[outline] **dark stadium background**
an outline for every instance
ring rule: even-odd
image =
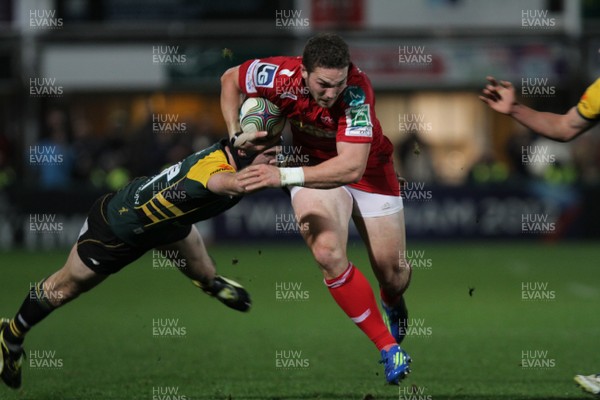
[[[409,256],[419,267],[411,292],[412,304],[423,302],[414,317],[424,316],[439,334],[440,345],[420,341],[415,350],[443,349],[462,337],[456,330],[448,338],[434,324],[473,323],[472,339],[496,343],[509,337],[517,343],[508,357],[516,367],[522,351],[533,349],[553,351],[559,366],[548,373],[507,371],[512,388],[500,396],[486,371],[495,368],[493,357],[481,359],[465,346],[455,345],[455,358],[479,360],[468,363],[473,378],[434,385],[438,376],[431,368],[451,364],[431,356],[415,372],[413,380],[432,399],[461,398],[574,398],[580,394],[572,385],[572,374],[598,372],[585,345],[598,337],[597,301],[600,182],[600,139],[598,126],[568,144],[541,139],[507,117],[492,112],[477,98],[488,74],[514,82],[521,102],[539,110],[563,113],[576,104],[586,87],[600,76],[600,2],[591,0],[482,0],[243,0],[0,0],[0,290],[0,312],[11,317],[30,283],[60,267],[95,197],[120,187],[134,176],[149,175],[224,136],[225,129],[219,106],[219,78],[226,69],[254,57],[300,54],[306,39],[319,31],[337,31],[348,41],[354,62],[370,76],[377,96],[377,112],[385,133],[394,142],[397,172],[408,181],[404,196]],[[293,335],[293,329],[276,323],[267,312],[302,316],[311,330],[293,343],[278,342],[278,349],[307,351],[314,370],[283,372],[273,370],[273,348],[259,354],[247,354],[246,362],[264,360],[263,379],[248,388],[239,366],[218,363],[214,371],[231,369],[244,383],[233,384],[215,372],[202,395],[204,382],[163,382],[154,386],[179,388],[190,398],[364,398],[408,398],[414,393],[383,387],[382,376],[357,374],[361,387],[315,384],[315,376],[334,374],[332,381],[349,379],[329,365],[333,360],[318,357],[319,339],[320,322],[341,316],[320,285],[319,273],[295,230],[283,223],[294,217],[284,191],[271,190],[248,197],[226,214],[198,225],[223,268],[264,295],[263,312],[248,329],[260,337],[261,325]],[[110,392],[90,378],[78,394],[65,394],[65,381],[83,350],[68,352],[58,333],[64,325],[80,330],[77,313],[65,309],[40,326],[37,348],[66,350],[64,375],[25,370],[25,385],[53,382],[48,392],[40,385],[13,398],[152,398],[152,381]],[[124,308],[138,296],[127,289],[139,281],[159,290],[166,271],[151,271],[155,255],[113,279],[114,291],[100,287],[97,292],[128,299],[114,306]],[[104,296],[93,294],[71,309],[87,313],[90,306],[103,315],[98,319],[115,325],[120,340],[146,328],[150,319],[138,323],[99,310]],[[557,301],[527,307],[519,296],[521,284],[544,283],[557,293]],[[376,354],[342,317],[333,332],[363,350],[372,371],[377,371]],[[310,289],[310,301],[291,304],[274,301],[278,283],[291,283]],[[492,313],[506,314],[522,329],[497,338]],[[207,340],[221,343],[207,354],[214,358],[225,357],[228,329]],[[91,339],[85,341],[101,361],[86,360],[98,374],[110,363]],[[351,232],[351,251],[368,272],[366,255],[355,232]],[[470,294],[487,300],[469,317],[463,310]],[[300,380],[282,389],[265,377],[275,373],[293,381],[302,374]],[[238,321],[211,302],[216,307],[211,321]],[[434,320],[439,301],[457,307]],[[535,341],[550,330],[561,329],[557,341]],[[172,298],[159,292],[151,295],[164,310]],[[318,324],[311,317],[311,305],[324,314]],[[132,308],[151,318],[155,316],[141,303]],[[145,375],[127,363],[122,371]],[[557,316],[580,325],[555,324]],[[535,323],[531,329],[523,328],[529,315]],[[500,346],[491,353],[506,358]],[[166,315],[180,316],[175,305]],[[353,352],[343,354],[350,366]],[[186,358],[185,349],[171,353]],[[44,348],[42,335],[53,343]],[[0,399],[9,392],[0,386]],[[141,347],[153,352],[151,342]]]

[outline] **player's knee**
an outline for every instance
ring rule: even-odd
[[[330,276],[336,276],[337,272],[342,273],[347,266],[346,256],[345,253],[340,250],[338,246],[332,246],[328,244],[317,244],[312,247],[313,256],[321,268]]]
[[[412,271],[410,263],[407,259],[399,258],[400,259],[391,260],[389,263],[378,266],[378,270],[380,271],[378,275],[379,279],[379,283],[383,290],[390,294],[399,293],[403,293],[409,286]]]

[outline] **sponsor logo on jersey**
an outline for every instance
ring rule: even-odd
[[[282,69],[279,73],[279,75],[284,75],[289,77],[293,76],[295,72],[288,69]]]
[[[326,125],[333,125],[334,121],[333,120],[330,116],[326,115],[322,115],[320,118],[322,123]]]
[[[372,137],[372,124],[370,114],[370,109],[368,104],[362,104],[362,105],[346,109],[345,113],[346,115],[346,126],[345,135],[349,136]]]
[[[265,87],[272,88],[274,84],[275,76],[278,69],[278,66],[274,64],[259,62],[256,66],[254,70],[253,79],[255,87]]]
[[[289,98],[293,100],[297,100],[297,96],[295,94],[288,92],[282,92],[280,96],[281,99]]]
[[[225,164],[221,164],[214,170],[208,174],[211,176],[218,173],[225,172],[235,172],[235,170],[231,165]]]
[[[366,97],[364,92],[362,88],[357,86],[348,86],[344,93],[344,101],[351,107],[359,106],[365,102]]]

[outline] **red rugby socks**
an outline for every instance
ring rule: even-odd
[[[395,340],[388,330],[384,323],[379,310],[371,287],[368,281],[358,268],[349,262],[347,269],[338,277],[331,279],[325,279],[325,283],[336,302],[344,311],[370,339],[376,346],[378,350],[387,349],[392,345],[396,344]]]

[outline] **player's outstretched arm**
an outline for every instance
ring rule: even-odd
[[[240,196],[263,188],[267,186],[249,189],[243,182],[244,171],[254,166],[271,165],[276,162],[277,147],[271,147],[266,150],[261,152],[255,156],[250,166],[240,171],[233,173],[229,170],[215,173],[209,178],[206,185],[207,189],[214,193],[219,195]]]
[[[315,166],[287,168],[279,168],[268,165],[257,165],[249,167],[240,172],[241,182],[245,189],[251,191],[268,187],[299,186],[314,188],[329,189],[356,182],[360,180],[365,170],[370,148],[370,143],[354,143],[338,142],[337,147],[338,155]]]
[[[510,116],[518,122],[537,133],[550,139],[565,142],[571,140],[591,127],[593,124],[586,120],[579,115],[575,107],[571,108],[566,114],[558,114],[547,112],[540,112],[517,102],[513,85],[507,81],[498,81],[493,77],[487,76],[488,83],[482,92],[479,98],[491,108],[496,111]]]

